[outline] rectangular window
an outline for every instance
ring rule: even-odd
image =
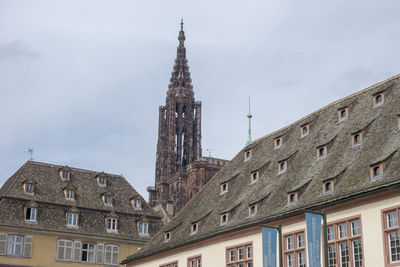
[[[107,231],[110,232],[117,232],[117,219],[115,218],[107,218]]]
[[[57,242],[57,257],[56,255],[57,260],[64,261],[72,261],[73,249],[73,241],[70,240],[60,239]]]
[[[176,261],[174,262],[160,265],[159,267],[178,267],[178,262]]]
[[[83,262],[87,262],[94,263],[95,259],[94,257],[95,249],[95,245],[93,244],[87,243],[83,243],[82,246],[82,250],[81,261]]]
[[[37,211],[36,213],[37,209],[35,208],[26,208],[26,213],[25,220],[31,222],[32,222],[36,221],[36,217]]]
[[[28,194],[33,194],[33,190],[34,186],[33,184],[28,183],[26,184],[25,185],[25,192]]]
[[[78,214],[76,213],[68,213],[67,216],[67,226],[70,227],[77,227],[78,225]]]
[[[399,210],[400,206],[399,206],[390,209],[390,210],[382,212],[382,216],[384,221],[384,232],[383,232],[385,243],[385,253],[386,253],[385,257],[386,265],[389,266],[397,266],[400,262],[400,248],[399,233],[400,229],[398,223],[398,218]]]
[[[245,243],[247,244],[242,244],[232,247],[230,247],[226,248],[226,267],[252,267],[253,263],[252,258],[253,258],[252,251],[252,243]]]
[[[66,192],[66,199],[69,200],[74,200],[74,191],[70,189],[67,189]]]
[[[21,257],[22,255],[22,249],[23,241],[23,237],[18,235],[8,235],[7,246],[7,255]]]
[[[112,245],[108,244],[110,245],[105,245],[105,251],[104,264],[112,265],[116,265],[118,266],[120,261],[119,256],[119,246],[115,245]]]
[[[139,222],[139,235],[148,235],[148,223],[146,222]]]
[[[188,267],[201,267],[201,257],[200,255],[198,256],[189,257],[187,261],[188,261]]]
[[[303,231],[295,233],[284,235],[284,239],[286,243],[284,247],[284,266],[287,267],[305,267],[306,265],[305,242],[305,238],[304,231]]]
[[[345,219],[341,221],[336,222],[328,226],[328,257],[329,267],[363,267],[363,261],[362,232],[361,221],[359,217],[355,218]],[[334,232],[335,228],[337,231],[336,235]]]

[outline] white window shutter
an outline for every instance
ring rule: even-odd
[[[96,251],[96,263],[99,264],[103,264],[104,247],[104,244],[97,244]]]
[[[105,251],[104,264],[111,264],[112,250],[112,246],[110,245],[106,245],[105,247]]]
[[[112,259],[112,264],[115,265],[119,265],[119,247],[117,246],[113,246],[113,249],[112,254],[113,252]]]
[[[81,260],[81,242],[79,241],[75,241],[74,244],[74,254],[73,261],[76,262],[80,262]]]
[[[0,234],[0,255],[6,255],[7,243],[7,234],[1,233]]]
[[[33,236],[25,236],[24,238],[24,242],[23,257],[27,257],[31,258],[32,256],[33,239]]]
[[[67,261],[72,261],[73,259],[73,241],[67,240],[65,240],[65,251],[64,260]]]

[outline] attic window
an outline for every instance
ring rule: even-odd
[[[310,128],[308,123],[307,125],[301,126],[301,137],[304,137],[308,135],[309,134],[309,130]]]
[[[170,232],[166,232],[165,235],[164,239],[166,243],[167,242],[169,241],[171,237],[171,233]]]
[[[64,195],[65,193],[66,200],[74,200],[74,191],[71,189],[67,189],[65,190],[64,191]]]
[[[140,199],[133,199],[132,202],[133,208],[136,210],[142,210],[142,203]]]
[[[66,169],[62,169],[60,172],[60,176],[64,182],[65,181],[70,180],[70,171]]]
[[[317,158],[320,159],[325,158],[327,155],[327,145],[326,145],[319,147],[317,150]]]
[[[333,192],[334,186],[334,180],[329,180],[323,183],[323,194],[328,194],[332,192]]]
[[[257,211],[257,205],[254,204],[254,205],[249,206],[249,217],[254,216],[256,215]]]
[[[105,187],[106,185],[107,180],[106,177],[102,176],[98,176],[97,179],[97,183],[98,181],[99,186]]]
[[[26,194],[33,195],[34,193],[34,184],[30,183],[25,183],[24,186],[24,190]]]
[[[274,141],[274,147],[275,149],[279,149],[282,145],[283,141],[282,143],[282,137],[278,137],[280,138],[276,138]]]
[[[297,202],[297,196],[298,198],[297,193],[298,192],[296,192],[288,194],[288,204],[293,204]]]
[[[228,183],[224,182],[226,183],[222,183],[221,186],[221,190],[220,194],[224,194],[224,193],[228,192]]]
[[[287,162],[286,160],[284,161],[279,162],[278,167],[278,174],[280,174],[286,172],[287,168]]]
[[[379,163],[381,164],[377,164],[370,167],[370,175],[372,179],[376,179],[382,176],[383,174],[384,168],[383,163]]]
[[[221,215],[221,220],[220,225],[226,225],[228,223],[229,213],[225,213]]]
[[[345,108],[341,109],[338,111],[339,121],[341,121],[347,119],[348,115],[348,108]]]
[[[139,231],[138,231],[140,236],[147,236],[149,235],[148,230],[148,222],[144,222],[143,221],[139,222]]]
[[[362,132],[358,132],[353,134],[352,135],[352,144],[353,146],[360,145],[362,142],[363,138],[363,134]]]
[[[33,207],[25,207],[25,222],[36,222],[37,214],[37,208]]]
[[[196,234],[198,230],[198,223],[192,223],[191,228],[191,234]]]
[[[103,200],[104,204],[108,206],[112,206],[112,196],[107,194],[108,195],[103,195]]]
[[[384,103],[384,94],[382,93],[380,93],[374,96],[374,106],[373,104],[374,108],[376,106],[378,106]]]
[[[252,158],[251,157],[252,155],[251,150],[246,150],[248,151],[245,151],[244,157],[244,161],[246,161]]]
[[[251,184],[257,182],[259,178],[259,173],[260,172],[256,171],[252,173],[251,176],[250,182]]]

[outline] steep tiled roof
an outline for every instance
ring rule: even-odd
[[[387,80],[331,104],[307,116],[284,128],[256,140],[239,152],[226,167],[221,170],[181,211],[170,223],[166,226],[138,253],[128,258],[127,262],[191,243],[222,233],[295,214],[305,209],[322,206],[369,192],[383,189],[393,185],[400,185],[400,134],[397,118],[400,114],[400,74]],[[376,179],[370,178],[370,166],[382,161],[386,162],[383,176]],[[322,189],[323,182],[330,179],[335,179],[335,187],[333,193],[323,194]],[[363,130],[363,139],[361,145],[353,146],[351,136],[353,132]],[[385,103],[373,107],[373,96],[380,92],[384,92]],[[328,153],[325,158],[317,159],[317,148],[322,145],[328,145]],[[339,120],[337,110],[349,107],[348,119]],[[221,227],[220,216],[223,211],[230,211],[229,222]],[[298,192],[298,201],[289,205],[287,193]],[[278,163],[283,160],[287,160],[287,170],[278,175]],[[249,205],[259,204],[256,216],[248,216]],[[310,130],[308,135],[301,137],[299,127],[309,124]],[[259,178],[257,182],[250,184],[250,176],[253,171],[259,171]],[[274,139],[283,136],[283,145],[278,149],[274,149]],[[229,182],[228,193],[220,194],[220,185],[224,182]],[[198,222],[198,233],[190,235],[191,223]],[[171,231],[170,242],[164,242],[164,231]],[[252,157],[244,162],[244,152],[251,149]]]
[[[13,225],[26,226],[23,215],[23,206],[28,202],[32,201],[39,204],[38,217],[38,223],[28,225],[32,228],[103,235],[107,235],[105,227],[105,218],[111,214],[116,214],[119,218],[119,236],[128,239],[136,238],[140,239],[137,233],[135,224],[138,219],[146,218],[155,224],[149,229],[154,233],[160,225],[160,217],[148,205],[135,189],[122,176],[44,163],[28,161],[12,176],[7,180],[0,190],[0,225]],[[73,207],[80,211],[80,229],[70,229],[66,227],[65,212]],[[35,182],[35,191],[33,195],[25,194],[23,186],[24,181]],[[108,206],[104,204],[101,196],[106,193],[113,195],[113,206]],[[62,181],[59,171],[64,168],[70,171],[70,181]],[[65,188],[74,189],[74,201],[66,200],[64,193]],[[142,200],[142,210],[135,210],[130,201],[133,198]],[[98,174],[106,177],[106,186],[99,186],[96,178]],[[115,234],[110,236],[117,237]]]

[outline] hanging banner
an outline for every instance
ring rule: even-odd
[[[276,262],[277,264],[277,229],[274,228],[262,227],[262,240],[263,262],[263,267],[277,267]]]
[[[308,255],[309,267],[321,267],[321,222],[322,216],[317,214],[311,213],[306,213],[306,227],[307,237]]]

